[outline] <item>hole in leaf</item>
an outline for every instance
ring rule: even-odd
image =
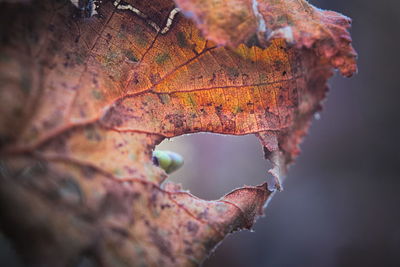
[[[254,135],[240,136],[232,136],[204,133],[196,134],[186,135],[164,140],[161,144],[156,147],[156,150],[167,150],[175,152],[181,155],[184,159],[184,164],[180,169],[170,174],[167,180],[182,184],[184,190],[188,190],[194,195],[201,198],[210,200],[219,198],[236,188],[246,185],[258,185],[270,180],[268,170],[272,165],[264,159],[262,147],[259,141]]]

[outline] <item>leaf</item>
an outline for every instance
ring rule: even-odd
[[[207,38],[219,44],[225,45],[236,46],[242,43],[256,43],[264,47],[268,46],[271,40],[282,38],[299,49],[304,48],[311,48],[322,58],[327,59],[332,66],[339,69],[343,75],[350,76],[357,71],[355,60],[357,54],[351,45],[351,39],[347,31],[351,23],[351,19],[335,12],[322,10],[311,5],[305,0],[237,0],[233,1],[201,0],[175,0],[185,13],[194,20]]]
[[[208,21],[204,24],[195,19],[207,40],[193,22],[181,15],[173,2],[168,0],[115,2],[103,1],[96,10],[78,10],[70,1],[34,1],[29,5],[1,4],[1,17],[13,24],[1,24],[0,75],[1,84],[0,151],[2,156],[0,198],[2,227],[30,261],[60,266],[90,262],[95,265],[114,266],[149,265],[198,265],[228,233],[241,229],[251,228],[256,218],[263,214],[263,207],[272,194],[271,185],[248,186],[235,190],[216,201],[200,200],[173,183],[165,183],[166,173],[151,162],[153,148],[164,139],[188,133],[205,132],[239,135],[254,133],[259,137],[275,167],[271,172],[276,178],[275,187],[280,189],[280,177],[284,175],[287,166],[299,152],[298,145],[327,90],[326,83],[334,67],[340,67],[345,75],[355,70],[350,38],[345,30],[348,20],[338,19],[329,22],[344,30],[332,31],[332,40],[323,34],[307,35],[316,30],[307,24],[292,27],[297,45],[291,45],[277,34],[260,41],[262,47],[240,44],[252,34],[260,33],[250,25],[259,23],[259,14],[252,13],[253,3],[240,9],[248,14],[242,27],[246,34],[242,36],[221,35],[222,39],[215,39],[212,33],[227,29],[218,22]],[[192,17],[216,14],[227,17],[222,25],[238,25],[236,18],[231,18],[229,9],[207,4],[198,12],[192,2],[176,1]],[[267,26],[275,31],[286,25],[272,21],[283,12],[273,5],[274,9]],[[314,21],[321,24],[333,13],[321,13]],[[335,44],[333,56],[326,52],[326,43]],[[259,4],[260,14],[268,14],[260,9],[269,7],[268,1]],[[304,14],[298,11],[294,16],[298,22]],[[26,243],[35,245],[26,249]]]
[[[264,146],[265,154],[274,164],[274,168],[269,172],[276,178],[276,187],[280,189],[280,178],[284,176],[287,171],[287,166],[300,152],[298,145],[307,131],[312,114],[318,111],[326,90],[326,81],[331,75],[331,68],[337,68],[345,76],[350,76],[357,71],[355,59],[357,55],[351,44],[351,38],[346,29],[350,27],[351,19],[335,12],[319,10],[304,0],[250,0],[223,1],[209,0],[174,0],[188,17],[194,20],[205,36],[218,44],[234,47],[242,43],[264,47],[272,47],[278,38],[283,38],[292,48],[296,48],[296,60],[288,60],[291,70],[283,69],[281,77],[292,71],[291,77],[295,82],[287,86],[293,95],[298,94],[297,99],[291,102],[285,102],[282,93],[282,85],[275,94],[276,102],[280,101],[284,102],[283,107],[278,106],[279,120],[279,129],[258,130],[257,135]],[[283,111],[293,115],[289,118],[282,116]],[[276,60],[273,64],[268,65],[276,68],[280,60]],[[300,79],[304,78],[304,84],[298,86]],[[286,120],[287,124],[282,125],[282,120]],[[293,74],[293,69],[300,74]]]

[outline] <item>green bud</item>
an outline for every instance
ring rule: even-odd
[[[174,152],[168,151],[157,150],[153,151],[153,162],[160,167],[165,170],[166,173],[171,173],[175,171],[181,167],[183,165],[184,161],[182,156]]]

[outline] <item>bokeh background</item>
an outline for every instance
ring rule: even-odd
[[[236,266],[293,266],[297,267],[362,266],[400,266],[400,101],[400,0],[313,0],[312,3],[321,8],[338,11],[353,18],[352,36],[359,55],[359,74],[350,79],[337,76],[330,81],[331,90],[319,120],[315,120],[308,136],[302,146],[302,153],[291,169],[284,183],[284,191],[276,194],[266,209],[266,216],[258,220],[252,232],[244,231],[228,236],[215,252],[205,263],[205,267]],[[181,153],[185,159],[185,166],[174,174],[170,179],[180,182],[195,195],[207,199],[216,199],[239,186],[260,184],[264,181],[269,165],[264,161],[261,146],[254,136],[233,137],[211,134],[198,134],[179,137],[162,143],[159,148],[169,149]],[[12,249],[3,243],[0,253],[0,266],[22,266],[12,254]]]
[[[342,78],[338,75],[330,81],[331,89],[319,120],[314,120],[309,134],[302,146],[302,153],[290,171],[284,183],[284,191],[275,195],[266,210],[266,216],[258,220],[253,232],[243,231],[229,236],[205,263],[205,267],[230,266],[352,266],[400,266],[400,62],[400,0],[313,0],[312,3],[321,8],[335,10],[353,18],[352,36],[359,55],[359,74],[349,79]],[[257,185],[265,179],[268,166],[263,159],[261,147],[254,136],[232,137],[210,134],[197,134],[164,141],[161,147],[171,149],[184,155],[186,162],[184,167],[173,175],[172,179],[180,182],[195,195],[207,199],[216,199],[235,188],[244,185]]]

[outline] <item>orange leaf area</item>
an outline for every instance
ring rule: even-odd
[[[167,175],[152,163],[151,152],[163,139],[188,133],[207,132],[236,135],[256,134],[265,148],[266,155],[276,166],[270,171],[276,178],[275,188],[280,188],[280,178],[286,173],[286,167],[299,152],[298,145],[306,132],[312,115],[318,110],[327,90],[326,82],[336,66],[347,76],[355,71],[354,55],[347,53],[352,49],[346,28],[348,21],[336,14],[309,8],[316,23],[301,20],[302,12],[292,13],[293,35],[298,45],[292,45],[284,35],[274,34],[258,41],[269,45],[253,46],[241,43],[256,33],[261,14],[279,15],[284,11],[266,1],[264,5],[259,4],[260,14],[254,13],[254,6],[244,1],[218,1],[214,4],[196,5],[202,9],[191,9],[197,1],[176,1],[186,12],[196,17],[195,22],[183,16],[171,0],[143,1],[103,1],[96,10],[97,14],[89,18],[82,18],[79,10],[69,1],[33,1],[29,5],[1,4],[1,16],[14,24],[1,25],[0,76],[1,83],[0,148],[5,178],[1,192],[8,201],[3,216],[13,214],[12,203],[17,202],[27,207],[28,213],[13,216],[7,223],[15,226],[17,230],[31,232],[43,224],[54,238],[38,237],[35,242],[53,252],[39,260],[67,262],[87,251],[100,263],[111,266],[117,261],[127,265],[170,265],[174,266],[199,264],[228,233],[239,229],[250,228],[257,217],[263,214],[263,206],[272,194],[266,185],[240,188],[215,201],[200,200],[172,183],[162,184]],[[246,13],[244,23],[236,14],[233,19],[217,2],[225,2],[227,7],[242,2],[245,7],[231,11]],[[263,18],[273,34],[290,22]],[[208,17],[220,18],[224,13],[225,17],[220,40],[212,34],[221,32],[220,22]],[[329,20],[330,26],[316,25],[319,20]],[[336,43],[331,40],[347,40],[346,45]],[[58,229],[65,229],[67,238]],[[235,28],[240,30],[235,40]],[[238,44],[225,47],[220,44]],[[11,189],[19,194],[9,194]],[[27,216],[32,220],[24,221]]]
[[[282,38],[299,49],[305,47],[314,50],[318,56],[329,61],[332,67],[338,68],[343,75],[350,76],[357,71],[355,59],[357,55],[351,44],[351,38],[346,29],[350,27],[351,19],[335,12],[322,10],[311,5],[305,0],[237,0],[229,1],[207,0],[174,0],[178,5],[194,20],[207,38],[219,44],[235,46],[241,43],[253,43],[264,47],[269,45],[272,39]]]

